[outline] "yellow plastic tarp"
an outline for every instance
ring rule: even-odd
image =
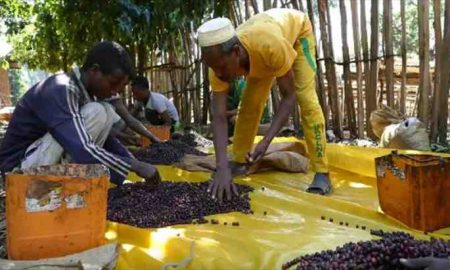
[[[117,269],[170,269],[171,264],[181,263],[181,269],[281,269],[282,264],[300,255],[333,248],[348,242],[372,239],[369,229],[402,230],[412,233],[417,237],[427,237],[419,232],[410,231],[407,227],[389,218],[379,211],[373,158],[387,154],[392,150],[385,149],[363,148],[329,144],[327,147],[334,190],[331,196],[320,196],[304,192],[313,177],[313,173],[299,174],[276,172],[263,173],[235,179],[237,183],[244,183],[254,187],[255,191],[250,195],[253,215],[237,213],[223,214],[207,217],[219,220],[221,224],[184,225],[155,229],[142,229],[110,222],[106,236],[110,241],[122,244],[122,249],[118,262]],[[164,180],[183,181],[206,181],[210,176],[206,173],[191,173],[168,166],[159,166],[160,171]],[[433,234],[440,237],[449,237],[450,230],[445,229]],[[238,221],[240,226],[230,226],[233,221]],[[296,140],[283,138],[276,141]]]

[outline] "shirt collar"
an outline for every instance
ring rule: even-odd
[[[78,67],[76,66],[73,67],[73,72],[77,80],[77,83],[80,88],[83,95],[88,101],[92,101],[92,99],[88,93],[87,90],[82,82],[81,77],[81,73]],[[94,95],[94,101],[96,101],[96,97]]]

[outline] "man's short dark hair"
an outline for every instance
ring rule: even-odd
[[[135,78],[134,78],[131,84],[133,86],[138,86],[147,89],[149,89],[149,83],[147,78],[143,76],[139,76]]]
[[[105,74],[110,74],[119,69],[126,74],[131,78],[133,78],[135,73],[134,67],[130,57],[126,50],[119,44],[115,42],[107,41],[103,41],[94,45],[89,51],[82,67],[82,71],[86,71],[94,65],[98,65],[101,71]]]

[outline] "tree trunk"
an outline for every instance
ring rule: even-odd
[[[251,0],[245,0],[245,18],[247,21],[250,17],[250,9],[249,4],[250,6],[249,1]]]
[[[299,10],[303,12],[305,11],[305,10],[302,0],[298,0],[299,6]],[[292,0],[292,2],[295,2],[297,0]]]
[[[402,67],[401,82],[400,103],[400,110],[402,114],[406,114],[406,74],[407,64],[406,43],[406,32],[405,11],[405,0],[401,0],[401,47]]]
[[[357,137],[356,122],[356,118],[354,104],[354,100],[352,86],[352,82],[350,76],[350,60],[348,44],[347,29],[347,17],[345,4],[344,0],[339,0],[339,4],[341,19],[342,38],[343,60],[343,68],[344,86],[345,104],[348,128],[349,129],[351,138]]]
[[[307,0],[307,4],[308,14],[311,24],[313,32],[315,33],[315,20],[313,4],[313,0]],[[316,50],[317,52],[317,49]],[[317,57],[317,54],[316,55]]]
[[[272,8],[277,8],[278,4],[278,1],[276,0],[274,0],[272,6]]]
[[[418,118],[428,127],[429,117],[429,101],[430,87],[429,58],[429,0],[418,0],[419,34],[419,59],[420,63],[419,92]]]
[[[450,52],[450,0],[446,0],[445,5],[444,35],[440,50],[441,56],[439,57],[443,60],[440,64],[440,105],[439,103],[440,110],[438,123],[438,137],[437,142],[444,145],[448,145],[447,139],[447,135],[448,129],[447,125],[448,117],[448,111],[449,105],[448,101],[449,95],[449,80],[450,60],[449,62]]]
[[[254,14],[258,14],[259,12],[259,10],[257,0],[252,0],[252,5],[254,12]]]
[[[376,95],[378,80],[378,59],[377,61],[378,53],[378,46],[379,42],[378,37],[379,31],[378,27],[379,9],[378,0],[372,0],[371,13],[371,32],[370,61],[370,71],[369,86],[366,93],[367,100],[366,109],[369,116],[366,120],[370,119],[370,113],[376,109],[377,105],[376,99]],[[376,139],[371,127],[368,130],[368,136],[373,139]]]
[[[233,22],[234,26],[235,26],[239,25],[239,22],[237,20],[234,7],[234,1],[228,1],[228,11],[230,20]]]
[[[333,127],[334,132],[337,138],[343,138],[342,127],[341,114],[339,108],[339,97],[338,93],[335,66],[333,62],[333,54],[331,40],[329,42],[329,37],[330,33],[327,33],[327,24],[328,26],[328,32],[330,32],[331,28],[330,23],[328,19],[327,12],[327,8],[328,4],[327,1],[319,1],[319,6],[320,29],[324,55],[326,68],[326,73],[329,97],[331,107]]]
[[[385,45],[385,63],[386,67],[385,69],[386,89],[387,105],[394,108],[394,82],[393,78],[394,72],[394,66],[393,45],[392,22],[392,0],[384,0],[383,25],[383,29]]]
[[[264,11],[270,9],[272,5],[271,2],[271,0],[263,0],[263,7]]]
[[[138,63],[137,72],[139,75],[143,75],[145,70],[145,66],[147,59],[146,47],[145,44],[141,43],[140,42],[137,46],[137,51]]]
[[[360,61],[361,59],[361,51],[359,30],[358,9],[358,0],[351,0],[352,21],[353,27],[353,36],[355,56],[356,65],[357,83],[357,111],[358,133],[358,137],[363,139],[364,135],[364,114],[362,86],[362,66]]]
[[[370,114],[368,106],[370,102],[368,93],[370,89],[370,68],[369,59],[368,36],[367,32],[366,9],[366,1],[360,1],[361,25],[361,35],[362,55],[364,64],[363,79],[364,84],[365,104],[365,111],[366,115],[365,120],[366,126],[366,133],[368,137],[371,130],[371,128],[369,124]]]
[[[442,61],[440,57],[441,53],[442,33],[441,26],[441,13],[440,0],[433,0],[434,8],[434,19],[435,41],[435,57],[434,80],[433,103],[432,109],[431,132],[431,141],[434,142],[436,141],[438,133],[438,118],[440,109],[439,105],[440,87],[440,65],[441,61]]]
[[[243,18],[241,6],[241,2],[240,0],[236,0],[234,4],[234,7],[238,23],[239,23],[239,25],[243,23]]]

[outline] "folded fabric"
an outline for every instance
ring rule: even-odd
[[[248,167],[246,173],[249,174],[266,171],[272,171],[277,170],[281,171],[301,173],[302,172],[307,172],[309,164],[309,159],[304,156],[306,151],[304,145],[298,142],[288,142],[282,143],[271,144],[268,148],[264,156],[257,162]],[[210,172],[214,171],[216,167],[215,156],[202,156],[186,155],[181,161],[175,164],[176,167],[189,171],[197,171]],[[241,173],[235,173],[236,175]]]

